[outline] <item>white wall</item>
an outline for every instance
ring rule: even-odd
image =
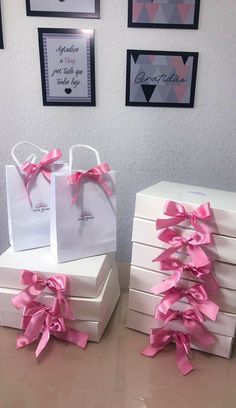
[[[127,28],[127,0],[101,0],[101,20],[91,20],[52,18],[26,17],[25,0],[2,0],[5,46],[5,50],[0,50],[0,86],[1,98],[0,111],[1,133],[0,216],[0,251],[7,247],[7,229],[4,172],[4,163],[10,162],[9,148],[12,144],[22,139],[30,140],[48,148],[59,145],[66,155],[69,145],[80,142],[92,144],[100,150],[103,159],[108,161],[117,172],[118,185],[119,239],[119,259],[124,261],[129,259],[132,217],[136,192],[162,179],[214,187],[236,191],[236,143],[235,126],[236,57],[235,48],[236,0],[201,0],[200,30],[171,30]],[[37,33],[37,27],[96,28],[96,70],[97,108],[74,107],[42,107],[40,70]],[[127,48],[162,50],[199,51],[200,55],[196,92],[196,107],[192,109],[181,109],[125,107],[125,73]]]

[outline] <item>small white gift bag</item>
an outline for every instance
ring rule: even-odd
[[[50,180],[52,172],[61,170],[66,166],[61,163],[54,163],[61,158],[62,154],[59,149],[54,149],[50,152],[39,147],[29,142],[22,141],[13,146],[11,153],[13,159],[16,165],[6,165],[6,186],[7,198],[8,220],[10,242],[14,250],[18,251],[41,247],[50,245]],[[39,163],[35,163],[36,156],[32,153],[24,164],[20,163],[15,154],[16,147],[24,144],[29,145],[39,150],[43,155]]]
[[[51,188],[51,249],[56,261],[60,263],[86,257],[112,252],[116,251],[116,201],[115,178],[115,172],[111,171],[107,163],[101,163],[99,153],[92,147],[85,145],[75,145],[70,148],[69,155],[69,171],[67,175],[63,174],[54,174],[52,178]],[[75,148],[85,148],[91,150],[96,154],[97,166],[87,171],[73,171],[73,152]]]

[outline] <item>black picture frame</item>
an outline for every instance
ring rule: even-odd
[[[2,24],[2,20],[1,5],[1,0],[0,1],[0,49],[4,49],[3,35]]]
[[[101,18],[100,17],[100,0],[95,0],[95,8],[94,12],[78,12],[72,11],[70,12],[66,11],[60,12],[62,11],[54,11],[32,10],[31,1],[33,0],[26,0],[26,12],[27,16],[37,16],[54,17],[75,18],[97,19]],[[38,0],[39,2],[40,4],[40,0]]]
[[[145,28],[157,28],[161,29],[165,28],[172,29],[190,29],[194,30],[198,29],[199,24],[200,4],[200,0],[195,0],[194,18],[193,23],[189,24],[179,23],[180,24],[172,23],[162,23],[144,22],[134,22],[133,19],[133,4],[134,0],[128,0],[128,27]]]
[[[40,55],[42,89],[43,103],[44,106],[96,106],[95,77],[95,71],[94,30],[92,29],[70,29],[62,28],[64,29],[52,28],[38,28],[39,49]],[[86,65],[87,81],[86,83],[87,87],[88,96],[77,96],[73,97],[72,88],[74,87],[71,85],[73,77],[67,76],[72,74],[65,74],[63,65],[59,65],[64,73],[58,75],[66,75],[66,78],[70,81],[70,85],[64,85],[64,94],[62,89],[61,91],[62,95],[57,97],[50,92],[50,79],[53,75],[50,71],[49,57],[47,47],[47,38],[51,38],[49,37],[58,39],[59,43],[61,39],[72,38],[73,47],[76,47],[80,50],[76,41],[86,40],[86,60],[82,61]],[[59,63],[66,64],[62,61],[64,57],[58,54],[58,61],[55,62],[57,69]],[[83,70],[77,68],[80,74],[83,74]],[[69,52],[65,58],[69,58]],[[69,69],[69,65],[65,68]],[[77,64],[74,61],[73,64]],[[76,65],[73,67],[71,69],[76,67]]]
[[[126,106],[158,107],[181,108],[193,108],[194,104],[196,84],[198,59],[198,53],[196,52],[159,51],[147,50],[140,50],[128,49],[127,54],[126,79]],[[164,57],[177,57],[182,58],[179,61],[175,58],[177,64],[181,62],[182,66],[180,69],[187,72],[190,66],[191,70],[191,81],[183,77],[182,78],[177,74],[178,70],[178,65],[176,70],[175,66],[169,68],[167,62],[169,59]],[[154,58],[158,56],[163,56],[166,62],[160,62],[161,72],[165,72],[164,70],[165,64],[170,73],[165,74],[161,73],[158,77],[155,73],[158,68],[158,64],[154,62]],[[188,99],[188,101],[181,102],[177,100],[179,98],[177,90],[176,86],[184,86],[184,82],[187,82],[184,97]],[[152,98],[159,93],[161,99],[161,94],[165,95],[166,101],[160,100],[154,101]],[[144,70],[145,65],[147,65],[147,71],[154,72],[152,77],[149,73],[147,76]],[[135,79],[131,78],[131,67],[133,72],[137,72]],[[140,65],[142,71],[139,72],[138,65]],[[165,88],[163,87],[172,86],[172,89]],[[171,96],[175,101],[171,103]],[[141,56],[143,60],[137,60]],[[193,60],[188,60],[190,56]],[[136,64],[136,69],[134,69],[134,64]],[[183,91],[179,87],[178,91]],[[148,67],[149,63],[150,59],[150,68]],[[188,61],[189,65],[185,66]],[[189,74],[186,73],[187,78]]]

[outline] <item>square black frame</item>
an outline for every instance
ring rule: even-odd
[[[181,29],[198,29],[199,24],[200,4],[200,0],[195,0],[195,6],[194,23],[192,24],[163,24],[165,23],[161,24],[153,23],[155,24],[149,23],[136,23],[132,22],[132,12],[133,0],[128,0],[128,27],[145,28],[160,28]]]
[[[100,0],[95,0],[95,11],[94,13],[74,12],[67,12],[47,11],[35,11],[31,10],[31,0],[26,0],[26,12],[27,16],[37,16],[54,17],[75,18],[99,19],[100,17]]]
[[[158,107],[181,108],[193,108],[194,104],[196,84],[197,73],[198,59],[198,52],[188,52],[166,51],[140,50],[132,49],[128,49],[127,52],[126,78],[126,106]],[[130,76],[131,60],[131,56],[135,55],[135,53],[138,58],[138,54],[147,55],[161,55],[176,56],[180,56],[185,58],[191,56],[193,56],[194,59],[191,84],[190,99],[189,103],[175,103],[157,102],[153,103],[145,102],[130,102]]]
[[[1,7],[1,0],[0,1],[0,49],[3,49],[4,47],[3,37],[2,22]]]
[[[43,100],[43,105],[46,106],[96,106],[96,101],[95,78],[95,55],[94,36],[95,34],[93,29],[88,30],[93,34],[90,39],[90,63],[91,85],[91,102],[74,102],[70,101],[66,102],[48,102],[46,92],[46,79],[45,62],[44,55],[43,38],[43,34],[46,33],[75,34],[80,33],[84,30],[76,29],[70,29],[62,28],[64,29],[56,28],[38,28],[39,51],[40,55],[41,73],[42,90]]]

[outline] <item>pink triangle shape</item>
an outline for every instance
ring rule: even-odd
[[[158,12],[158,10],[160,6],[160,4],[156,3],[149,3],[145,4],[145,5],[149,18],[150,22],[153,22],[155,19]]]
[[[133,3],[133,10],[132,21],[135,22],[139,22],[139,18],[141,11],[143,7],[143,3]]]
[[[182,59],[180,56],[175,56],[171,57],[171,63],[176,70],[177,75],[178,75],[185,78],[188,73],[189,69],[189,65],[185,64],[185,66]]]
[[[177,6],[182,22],[184,23],[187,18],[190,11],[193,6],[194,5],[188,4],[178,4]]]
[[[184,84],[180,85],[178,85],[174,86],[174,90],[177,98],[179,103],[181,103],[184,98],[186,92],[188,87],[188,85]]]
[[[156,57],[156,55],[149,54],[148,57],[149,61],[152,63],[155,61]]]

